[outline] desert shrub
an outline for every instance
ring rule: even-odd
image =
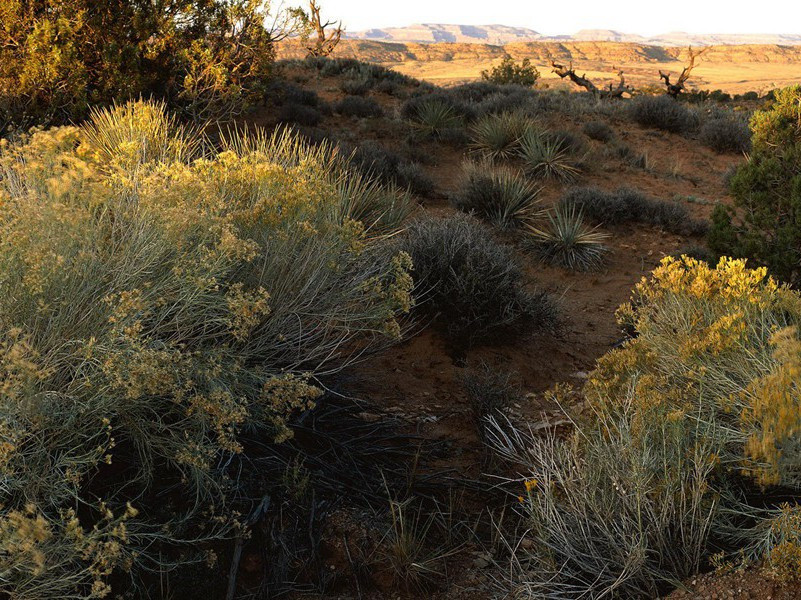
[[[583,126],[583,131],[588,138],[599,141],[606,143],[614,138],[614,132],[608,124],[602,121],[589,121]]]
[[[674,133],[682,133],[695,129],[698,124],[697,115],[680,103],[665,95],[653,96],[642,95],[633,99],[630,106],[631,118],[641,126],[658,129]]]
[[[500,227],[518,227],[530,222],[541,212],[538,197],[541,190],[523,177],[517,171],[484,163],[466,162],[463,168],[463,175],[458,189],[452,198],[453,204],[462,211],[474,213],[483,217]]]
[[[564,147],[560,141],[549,137],[538,132],[528,131],[520,140],[519,154],[527,173],[536,178],[546,179],[550,178],[566,182],[574,181],[580,173],[580,168],[571,157],[568,149]]]
[[[504,411],[520,400],[523,396],[522,389],[515,381],[515,374],[511,372],[492,367],[483,361],[479,366],[468,369],[462,378],[462,383],[465,390],[470,407],[473,420],[479,437],[483,440],[487,439],[487,426],[491,419],[501,419],[504,415]]]
[[[274,52],[271,33],[264,26],[268,5],[242,0],[227,2],[218,0],[189,4],[172,0],[158,3],[145,3],[126,0],[100,4],[87,0],[28,2],[5,0],[0,5],[0,112],[8,115],[9,121],[24,128],[32,124],[64,123],[85,117],[90,106],[121,101],[140,95],[153,95],[168,100],[190,117],[199,120],[217,116],[230,117],[261,97],[264,83],[270,73]],[[285,23],[291,30],[298,22],[299,12],[287,10]]]
[[[476,115],[475,110],[470,102],[466,101],[460,100],[456,94],[441,90],[420,93],[410,98],[401,106],[400,113],[403,118],[413,121],[419,120],[423,112],[430,111],[432,106],[443,107],[447,107],[449,113],[460,121],[468,122],[473,120]]]
[[[363,96],[372,89],[374,84],[373,81],[367,78],[355,78],[353,79],[346,79],[341,83],[340,87],[343,92],[351,96]]]
[[[284,79],[276,78],[268,86],[265,93],[267,98],[279,105],[288,104],[297,104],[316,108],[320,106],[322,102],[317,93],[313,90],[304,88],[287,81]]]
[[[801,382],[797,365],[801,364],[801,296],[767,278],[765,269],[748,270],[743,261],[722,258],[716,268],[692,259],[665,258],[652,275],[637,286],[630,302],[618,311],[620,324],[637,334],[622,347],[603,356],[582,390],[590,409],[567,441],[554,434],[536,438],[495,428],[494,440],[504,453],[529,470],[520,506],[529,523],[529,553],[525,558],[522,588],[538,597],[656,597],[672,584],[698,572],[711,552],[722,547],[735,554],[741,549],[749,560],[765,558],[784,536],[797,553],[797,533],[766,540],[770,528],[778,534],[782,501],[801,490],[801,447],[797,439]]]
[[[511,328],[516,331],[535,328],[552,328],[555,323],[555,308],[548,296],[541,292],[533,293],[526,290],[521,269],[511,249],[495,241],[490,233],[474,219],[464,214],[447,218],[419,220],[411,224],[399,247],[411,256],[414,267],[412,273],[418,294],[417,311],[431,315],[456,343],[464,347],[481,340],[490,339]]]
[[[586,271],[599,268],[603,263],[604,256],[609,251],[604,242],[609,236],[586,226],[581,211],[574,206],[561,206],[548,214],[548,224],[544,227],[529,227],[531,237],[530,244],[543,260],[551,264],[577,271]]]
[[[383,115],[383,111],[378,102],[371,98],[365,98],[358,96],[347,96],[335,104],[334,109],[337,113],[347,116],[362,118],[373,117],[378,117]]]
[[[486,98],[474,106],[477,115],[486,115],[519,112],[529,112],[532,104],[532,91],[506,85],[510,89],[506,90],[502,93],[495,94]]]
[[[508,86],[501,85],[484,80],[480,80],[454,86],[448,89],[448,92],[455,98],[462,102],[473,103],[479,103],[488,97],[504,93]]]
[[[492,114],[478,119],[473,125],[470,132],[472,140],[471,145],[473,150],[490,159],[508,159],[516,152],[519,140],[526,132],[533,129],[533,124],[530,119],[518,113],[504,113],[499,115]]]
[[[434,182],[422,169],[419,164],[407,160],[400,155],[375,142],[367,142],[357,147],[351,154],[351,160],[356,167],[369,177],[376,177],[385,183],[394,184],[422,196],[429,196],[434,191]],[[344,153],[350,153],[345,148]]]
[[[409,307],[411,286],[407,255],[388,253],[381,241],[400,226],[386,206],[399,198],[384,199],[378,220],[371,216],[367,201],[342,192],[353,176],[331,148],[310,148],[289,134],[225,137],[218,153],[155,104],[131,103],[96,113],[85,126],[36,131],[3,148],[0,157],[0,403],[3,497],[0,509],[0,593],[19,598],[89,598],[124,592],[145,573],[202,560],[208,542],[236,532],[235,500],[240,473],[228,473],[243,451],[241,433],[254,430],[263,443],[288,437],[287,418],[311,406],[320,393],[313,378],[319,371],[336,372],[356,353],[387,336],[399,336],[396,316]]]
[[[506,56],[501,63],[489,70],[482,71],[481,75],[483,79],[492,83],[505,85],[511,84],[529,87],[534,86],[541,75],[535,66],[531,64],[530,59],[524,58],[519,65],[511,56]]]
[[[289,103],[282,106],[278,112],[278,121],[282,123],[293,123],[307,127],[314,127],[320,124],[323,119],[322,113],[315,107],[302,104]]]
[[[773,274],[784,281],[798,283],[801,260],[801,212],[801,129],[798,124],[801,120],[801,86],[794,86],[776,92],[774,102],[764,109],[755,111],[750,122],[753,149],[747,161],[741,165],[730,181],[730,188],[735,200],[733,209],[720,205],[713,212],[713,225],[709,233],[708,244],[713,251],[723,254],[750,258],[769,267]]]
[[[616,225],[632,221],[650,224],[674,233],[686,235],[703,235],[707,229],[706,222],[694,219],[685,205],[672,201],[666,201],[650,198],[635,190],[624,188],[620,188],[613,192],[606,192],[597,188],[573,188],[566,193],[560,202],[562,206],[575,207],[591,220],[607,225]]]
[[[751,135],[747,124],[738,119],[730,118],[714,118],[703,122],[699,132],[699,138],[704,145],[720,153],[729,152],[742,153],[749,152],[751,145]]]

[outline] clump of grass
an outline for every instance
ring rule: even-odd
[[[704,122],[699,132],[699,139],[703,144],[719,153],[731,152],[736,153],[747,153],[751,147],[751,132],[747,123],[739,119],[728,117],[711,118]]]
[[[621,188],[613,192],[606,192],[597,188],[575,188],[568,191],[562,199],[560,205],[568,208],[575,208],[594,221],[606,225],[617,225],[633,221],[650,224],[674,233],[685,235],[704,235],[709,225],[704,221],[694,219],[685,205],[674,201],[664,201],[650,198],[635,190]]]
[[[487,428],[493,419],[497,421],[503,419],[505,410],[522,397],[522,389],[515,381],[515,374],[511,372],[492,367],[483,361],[478,367],[469,369],[461,379],[469,402],[474,423],[479,436],[483,440],[487,441]]]
[[[514,170],[485,163],[466,162],[463,167],[463,175],[460,187],[452,199],[453,204],[462,211],[475,213],[489,220],[494,224],[501,227],[518,227],[530,222],[542,213],[539,204],[539,194],[541,190]]]
[[[633,120],[643,127],[655,128],[674,133],[683,133],[695,129],[698,125],[698,118],[696,114],[677,101],[666,95],[650,96],[644,95],[634,98],[630,106],[630,113]]]
[[[568,150],[564,148],[559,141],[549,139],[545,136],[533,132],[529,132],[521,138],[519,154],[523,162],[526,172],[533,177],[544,179],[554,179],[564,182],[573,182],[581,172],[574,162]]]
[[[411,256],[414,265],[412,273],[418,294],[417,312],[431,316],[461,348],[476,342],[496,338],[503,332],[539,329],[550,330],[556,327],[556,312],[554,304],[545,293],[528,291],[525,286],[523,272],[511,249],[495,241],[489,231],[473,218],[466,215],[458,215],[448,218],[419,220],[410,225],[399,247]]]
[[[604,257],[608,250],[604,242],[609,236],[585,225],[581,211],[574,207],[560,206],[548,215],[548,222],[545,228],[530,227],[531,243],[542,259],[551,264],[577,271],[587,271],[599,268],[603,263]]]
[[[498,115],[492,114],[481,118],[471,127],[471,146],[472,150],[491,160],[508,159],[516,153],[519,142],[522,136],[533,127],[532,121],[519,113],[503,113]]]

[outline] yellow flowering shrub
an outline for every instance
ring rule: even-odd
[[[794,440],[801,427],[801,415],[797,385],[801,360],[801,342],[796,328],[801,321],[801,298],[798,293],[777,284],[763,268],[748,269],[744,260],[722,258],[716,268],[688,257],[677,259],[669,257],[635,288],[632,301],[617,312],[621,324],[637,333],[624,347],[602,357],[585,390],[589,399],[608,411],[628,402],[634,406],[633,418],[647,422],[661,414],[684,415],[697,412],[720,436],[720,459],[726,468],[753,478],[761,485],[778,484],[801,485],[796,472],[801,465],[801,449]]]
[[[314,380],[317,373],[334,373],[378,339],[399,334],[398,317],[410,308],[409,256],[388,252],[382,243],[410,210],[406,195],[369,186],[370,197],[352,197],[366,190],[332,149],[310,149],[289,134],[230,138],[221,152],[177,124],[160,105],[138,102],[99,112],[85,126],[31,132],[18,143],[0,148],[0,591],[21,599],[105,597],[110,591],[108,576],[116,569],[135,569],[141,560],[159,560],[160,544],[179,545],[223,535],[231,522],[224,457],[243,452],[241,433],[245,427],[280,441],[291,435],[288,418],[312,407],[321,392]],[[168,516],[149,505],[157,491],[174,485],[192,500]],[[191,525],[200,519],[218,524],[210,531]],[[383,215],[377,222],[360,220],[367,213]],[[76,504],[87,508],[70,514]]]
[[[526,582],[523,587],[530,597],[571,597],[580,593],[590,596],[656,597],[665,585],[695,574],[712,555],[712,538],[745,561],[765,560],[780,578],[792,578],[801,566],[801,517],[797,507],[771,505],[771,493],[778,488],[781,498],[801,490],[801,295],[768,277],[765,269],[749,269],[743,260],[722,259],[715,267],[688,257],[666,259],[635,287],[631,301],[618,310],[619,323],[632,335],[625,344],[602,357],[582,390],[589,407],[566,441],[553,434],[540,439],[505,433],[497,435],[499,448],[527,468],[523,500],[518,504],[531,525],[533,549],[525,558]]]

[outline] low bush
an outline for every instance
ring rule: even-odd
[[[630,113],[633,120],[643,127],[659,129],[673,133],[684,133],[695,129],[698,125],[697,115],[680,103],[666,95],[653,96],[643,95],[633,99],[630,106]]]
[[[347,96],[335,104],[334,109],[340,115],[360,118],[379,117],[383,115],[383,110],[376,100],[370,98],[366,98],[358,96]]]
[[[577,208],[589,219],[605,225],[617,225],[628,222],[640,222],[660,227],[670,232],[685,235],[704,235],[708,227],[707,223],[693,218],[685,205],[672,201],[664,201],[650,198],[635,190],[621,188],[613,192],[606,192],[597,188],[573,188],[566,193],[560,202],[562,206]]]
[[[448,334],[457,347],[464,348],[476,342],[496,338],[503,333],[535,329],[552,330],[556,325],[556,309],[550,298],[543,292],[532,293],[526,290],[523,273],[511,249],[495,241],[490,232],[474,219],[465,214],[441,219],[431,218],[414,222],[409,227],[398,247],[411,256],[414,267],[412,273],[418,295],[417,311],[431,316]]]
[[[504,454],[527,470],[519,504],[527,520],[528,550],[521,553],[520,591],[535,597],[599,597],[654,598],[703,568],[710,554],[724,548],[732,558],[789,565],[783,559],[801,552],[801,525],[797,508],[785,506],[786,498],[801,494],[801,446],[798,442],[801,350],[801,295],[768,279],[765,269],[748,270],[742,260],[721,259],[716,268],[692,259],[666,258],[650,277],[637,286],[630,303],[618,310],[619,323],[637,334],[624,345],[602,357],[582,390],[590,408],[567,440],[555,433],[537,437],[493,427],[492,438]]]
[[[278,121],[282,123],[292,123],[308,127],[313,127],[319,125],[323,119],[322,113],[315,107],[302,104],[290,103],[281,107],[278,113]]]
[[[386,251],[386,237],[397,231],[406,215],[403,196],[365,188],[330,147],[311,148],[290,134],[223,137],[219,153],[153,103],[131,103],[94,114],[86,125],[34,132],[0,150],[0,436],[3,500],[0,509],[0,594],[20,598],[53,599],[143,595],[129,586],[152,573],[199,562],[212,543],[242,530],[236,513],[242,473],[243,433],[252,432],[265,444],[291,436],[286,419],[312,406],[319,394],[314,375],[340,371],[358,352],[399,335],[398,316],[410,307],[409,256]]]
[[[741,120],[733,118],[713,118],[704,122],[699,131],[699,139],[703,144],[719,153],[731,152],[736,153],[747,153],[751,147],[751,135],[747,124]]]
[[[538,196],[541,190],[512,169],[481,163],[467,162],[463,168],[464,172],[460,186],[452,198],[453,204],[460,210],[480,215],[500,227],[518,227],[531,222],[541,213]]]
[[[593,140],[600,141],[605,143],[611,141],[614,137],[614,133],[610,126],[606,123],[601,121],[590,121],[584,124],[583,131],[586,136]]]
[[[573,155],[577,155],[583,152],[586,148],[584,140],[578,135],[568,130],[545,130],[541,135],[548,141],[553,143],[561,150],[563,150]]]
[[[433,181],[422,169],[419,164],[407,160],[397,153],[389,150],[376,142],[366,142],[350,152],[346,145],[343,149],[343,153],[350,154],[353,164],[369,177],[378,177],[383,183],[394,184],[422,196],[429,196],[433,191],[435,186]]]
[[[551,264],[576,271],[587,271],[599,268],[603,263],[604,257],[608,250],[604,243],[609,236],[586,226],[581,213],[575,206],[561,206],[548,215],[548,222],[545,228],[530,227],[531,245],[543,260]]]
[[[403,118],[413,121],[421,120],[421,114],[431,110],[432,106],[442,107],[442,110],[447,110],[456,119],[462,122],[471,122],[476,116],[476,112],[472,104],[468,101],[460,100],[457,94],[443,90],[438,90],[418,94],[410,98],[401,106],[400,113]]]
[[[369,92],[374,86],[374,82],[368,78],[362,77],[360,78],[345,79],[341,82],[340,89],[346,94],[352,96],[363,96]]]

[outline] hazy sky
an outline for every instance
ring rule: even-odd
[[[465,24],[469,25],[498,24],[526,27],[548,35],[573,33],[580,29],[597,28],[649,35],[674,31],[684,31],[692,33],[801,33],[801,0],[761,0],[756,2],[743,0],[639,0],[547,0],[320,0],[325,18],[341,18],[348,29],[354,31],[375,27],[402,26],[420,22]]]

